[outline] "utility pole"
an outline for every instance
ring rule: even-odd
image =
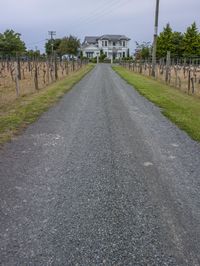
[[[53,50],[54,46],[53,48],[54,44],[53,46],[53,40],[54,38],[52,37],[56,35],[56,31],[48,31],[49,36],[50,34],[51,40],[51,47],[52,57],[53,55]]]
[[[159,0],[156,0],[156,5],[155,20],[154,36],[153,46],[152,61],[152,76],[155,77],[156,61],[156,56],[157,44],[158,30],[158,26],[159,10]]]
[[[55,39],[52,37],[56,35],[56,31],[48,31],[48,35],[49,34],[51,38],[50,37],[51,41],[51,62],[52,66],[54,61],[55,66],[54,64],[55,67],[54,69],[55,71],[55,79],[56,81],[58,77],[57,74],[57,69],[56,54],[54,52],[54,45],[53,40]]]

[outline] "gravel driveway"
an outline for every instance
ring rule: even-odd
[[[20,136],[4,146],[0,153],[0,265],[126,265],[200,265],[200,145],[192,140],[162,115],[159,109],[141,96],[115,73],[109,65],[99,64],[85,77],[55,106],[45,113]]]

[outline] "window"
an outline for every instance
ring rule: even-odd
[[[113,42],[113,46],[116,46],[116,44],[117,43]]]
[[[87,59],[88,58],[93,58],[93,52],[86,52]]]
[[[123,42],[123,47],[127,46],[126,45],[126,42],[124,40]]]
[[[125,56],[125,52],[123,52],[123,59]]]
[[[105,54],[106,58],[108,55],[106,51]]]
[[[104,46],[104,41],[102,41],[102,46]]]
[[[107,41],[105,41],[105,45],[107,48]]]

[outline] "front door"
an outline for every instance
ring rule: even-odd
[[[113,60],[115,60],[117,56],[117,49],[115,48],[113,48]]]

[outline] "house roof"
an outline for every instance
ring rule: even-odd
[[[97,36],[86,36],[84,40],[83,44],[94,44],[98,42],[98,40],[108,40],[113,41],[126,40],[130,40],[130,38],[129,38],[124,35],[115,35],[105,34],[107,35]]]
[[[106,34],[108,35],[104,35],[98,38],[101,40],[105,40],[104,39],[112,41],[127,40],[131,40],[129,38],[124,35],[114,35]]]
[[[93,44],[95,44],[99,38],[98,36],[86,36],[84,40],[84,43]]]

